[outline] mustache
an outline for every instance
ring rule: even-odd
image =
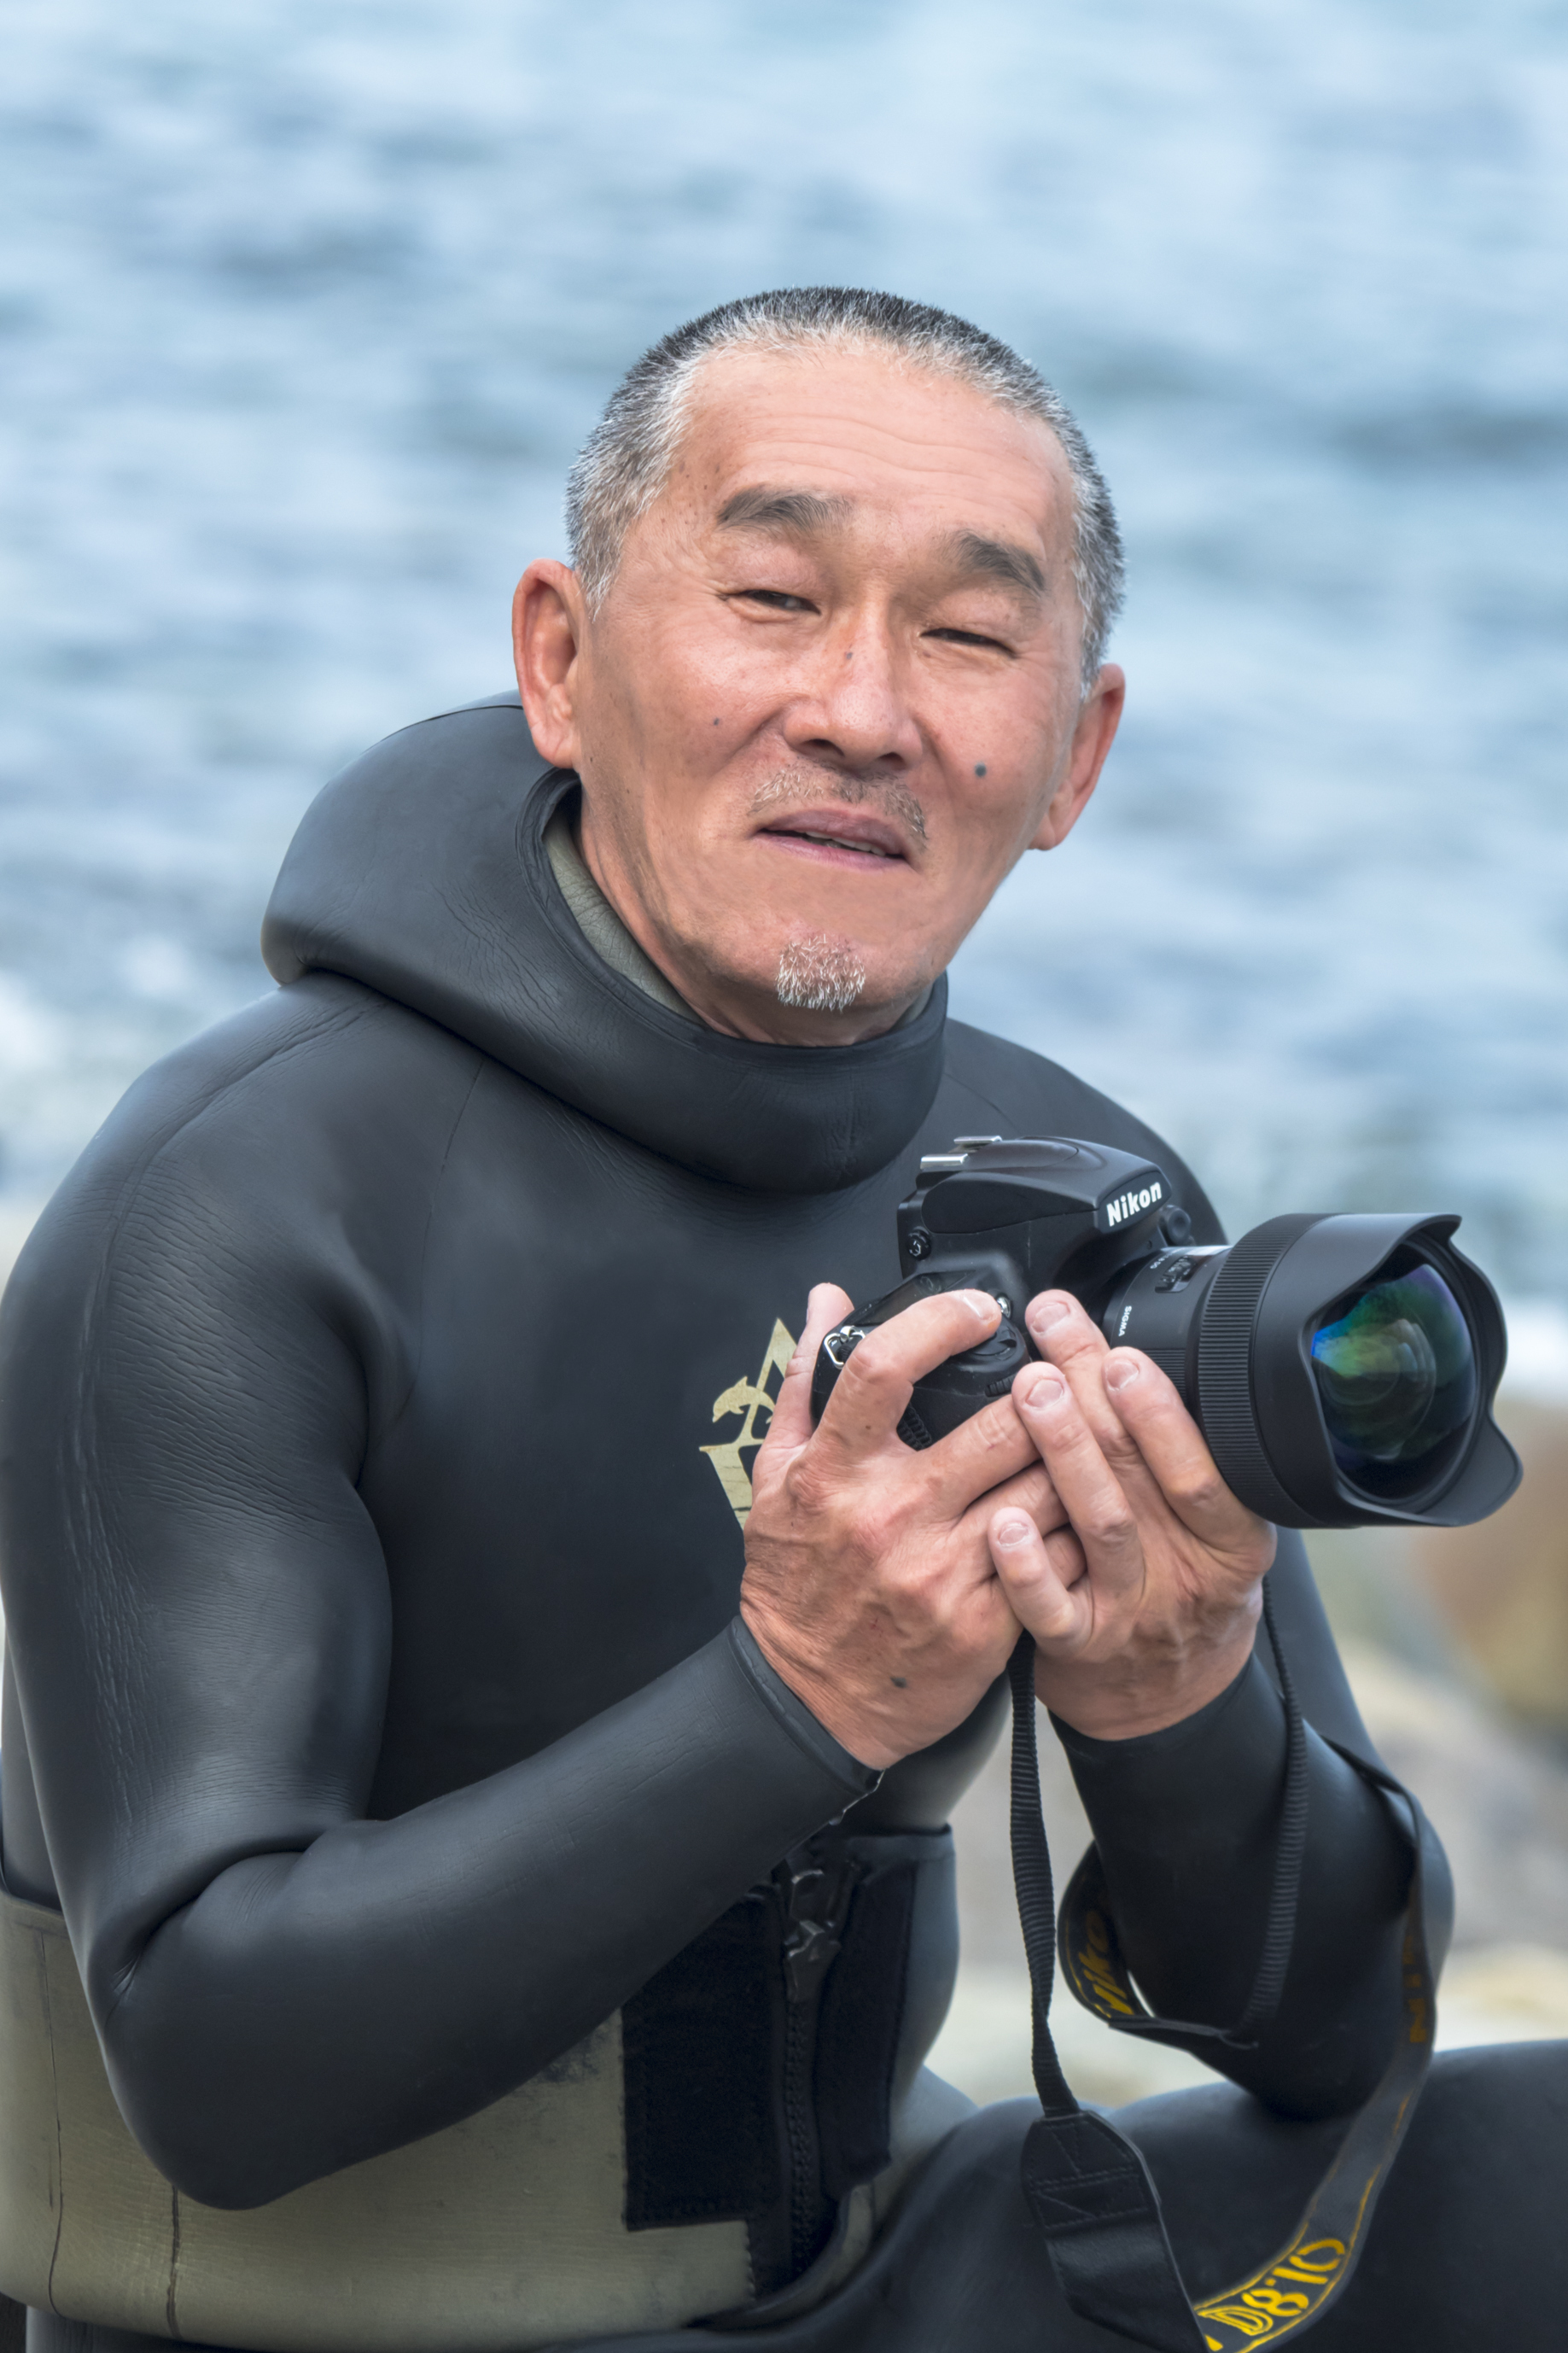
[[[749,813],[754,817],[797,807],[817,806],[828,798],[850,807],[871,806],[902,828],[923,847],[928,838],[923,807],[916,796],[900,780],[822,769],[804,767],[778,771],[759,786],[752,797]]]

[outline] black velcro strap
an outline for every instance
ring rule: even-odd
[[[626,2161],[626,2226],[631,2232],[703,2221],[748,2218],[769,2211],[782,2195],[783,2185],[773,2121],[773,2092],[778,2030],[776,1937],[766,1899],[754,1891],[721,1915],[624,2005],[622,2014]]]

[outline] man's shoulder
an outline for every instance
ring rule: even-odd
[[[1193,1219],[1196,1237],[1206,1241],[1222,1238],[1216,1214],[1193,1172],[1164,1138],[1130,1111],[1056,1062],[1026,1047],[950,1018],[944,1082],[936,1110],[955,1134],[1058,1134],[1102,1144],[1150,1157],[1164,1169],[1175,1195]]]
[[[101,1269],[254,1256],[260,1237],[269,1258],[289,1235],[308,1256],[312,1228],[353,1219],[359,1200],[384,1212],[401,1192],[428,1200],[428,1178],[438,1166],[483,1058],[477,1050],[356,983],[320,974],[241,1010],[163,1058],[137,1081],[88,1146],[44,1212],[17,1268],[18,1288],[47,1271],[68,1282]]]
[[[445,1121],[451,1100],[462,1098],[483,1058],[477,1049],[356,981],[321,972],[261,999],[194,1039],[154,1065],[133,1085],[83,1157],[87,1165],[104,1158],[125,1168],[167,1155],[238,1149],[284,1160],[300,1155],[308,1134],[349,1137],[395,1118],[404,1128]]]

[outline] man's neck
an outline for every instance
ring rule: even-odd
[[[556,808],[544,834],[544,846],[563,900],[588,943],[602,960],[655,1000],[689,1022],[697,1022],[698,1016],[638,945],[601,890],[581,853],[575,819],[577,796],[569,793]]]

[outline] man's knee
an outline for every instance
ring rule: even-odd
[[[1437,2056],[1368,2232],[1354,2280],[1316,2335],[1324,2353],[1348,2353],[1363,2342],[1440,2348],[1508,2342],[1513,2353],[1560,2347],[1565,2324],[1558,2297],[1568,2295],[1568,2267],[1561,2225],[1561,2173],[1568,2137],[1568,2042],[1479,2047]],[[1159,2188],[1171,2235],[1191,2293],[1210,2295],[1235,2283],[1283,2244],[1343,2136],[1347,2120],[1306,2124],[1285,2122],[1226,2084],[1137,2103],[1116,2118],[1142,2150]]]

